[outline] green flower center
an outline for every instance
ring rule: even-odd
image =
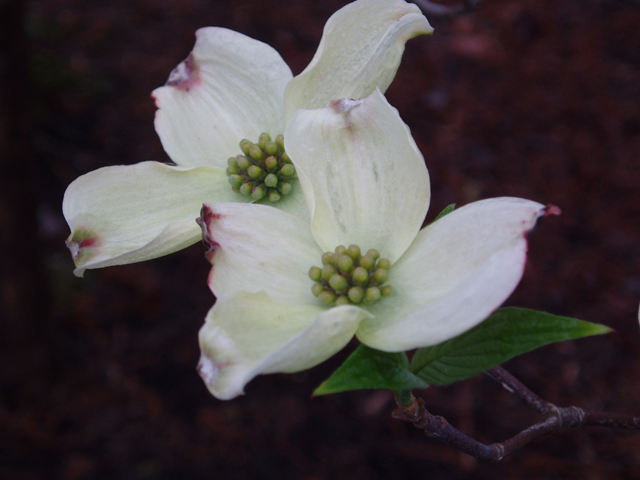
[[[393,290],[390,285],[383,285],[389,277],[390,261],[380,257],[380,253],[374,249],[369,250],[362,256],[360,247],[356,245],[351,245],[347,248],[340,244],[333,252],[327,252],[322,255],[322,268],[315,266],[311,267],[308,274],[313,283],[312,292],[324,305],[342,305],[368,303],[375,303],[382,297],[392,296]]]
[[[239,143],[243,154],[228,159],[228,167],[226,171],[230,185],[234,191],[247,196],[251,196],[255,201],[266,197],[270,202],[278,202],[282,196],[290,193],[292,189],[292,182],[296,177],[295,169],[284,148],[284,135],[278,135],[273,142],[269,133],[262,133],[257,143],[244,139]]]

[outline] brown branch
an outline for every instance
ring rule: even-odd
[[[428,437],[436,439],[476,458],[498,462],[514,451],[520,449],[533,440],[543,435],[551,434],[564,427],[605,426],[619,428],[640,429],[640,418],[616,413],[598,412],[589,412],[577,407],[559,407],[540,398],[517,379],[500,366],[485,372],[509,391],[515,393],[530,406],[534,408],[543,419],[542,422],[527,428],[513,437],[500,443],[486,445],[464,434],[451,425],[443,417],[431,415],[425,408],[423,400],[414,397],[411,403],[403,406],[397,401],[398,408],[391,414],[394,418],[406,421],[423,430]]]
[[[551,404],[542,399],[530,390],[521,382],[502,367],[498,366],[484,372],[503,386],[507,390],[517,395],[529,405],[536,409],[537,412],[544,418],[553,408]]]
[[[453,16],[468,12],[474,9],[481,0],[466,0],[454,5],[446,5],[433,2],[430,0],[413,0],[414,3],[417,4],[424,13],[436,16]]]

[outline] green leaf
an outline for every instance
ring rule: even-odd
[[[453,212],[456,207],[456,206],[455,202],[445,207],[430,224],[431,224],[445,216],[450,213]]]
[[[387,353],[370,348],[361,344],[334,373],[314,391],[313,395],[316,396],[358,389],[387,389],[395,391],[425,388],[429,385],[409,371],[409,362],[407,356],[404,352],[396,353]]]
[[[514,357],[551,343],[612,332],[610,328],[602,325],[538,311],[511,307],[506,307],[498,310],[481,324],[459,336],[436,346],[418,349],[414,355],[410,370],[425,382],[436,385],[447,385],[476,375],[486,370],[501,364]]]

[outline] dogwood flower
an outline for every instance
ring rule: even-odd
[[[63,203],[63,213],[71,229],[67,243],[76,265],[75,275],[82,276],[85,269],[138,262],[162,256],[186,247],[201,239],[201,230],[194,221],[204,201],[248,202],[257,201],[303,216],[307,215],[300,187],[283,147],[281,135],[293,111],[298,108],[319,108],[334,98],[366,96],[376,88],[386,90],[396,73],[407,39],[433,31],[427,20],[416,6],[400,0],[358,0],[335,13],[326,24],[318,50],[308,67],[295,78],[278,53],[268,45],[227,29],[211,27],[197,30],[195,48],[187,58],[173,70],[166,84],[153,92],[157,107],[155,127],[165,150],[176,166],[150,161],[130,166],[115,166],[98,169],[80,177],[67,188]]]
[[[366,99],[333,101],[324,109],[295,111],[285,133],[286,148],[294,162],[310,214],[310,221],[264,205],[205,203],[200,220],[212,268],[208,284],[217,298],[199,334],[201,355],[198,369],[212,395],[225,400],[243,393],[244,386],[258,374],[300,371],[316,365],[343,348],[354,335],[363,343],[375,349],[394,352],[438,344],[459,335],[482,321],[509,296],[523,275],[527,248],[526,235],[545,212],[557,213],[538,203],[518,198],[497,198],[470,203],[421,229],[430,201],[429,177],[423,158],[404,123],[378,90]]]

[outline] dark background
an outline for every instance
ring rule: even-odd
[[[345,1],[165,0],[0,0],[0,209],[2,326],[0,332],[0,479],[86,479],[635,479],[640,478],[640,432],[593,428],[572,430],[539,439],[497,465],[481,462],[426,438],[420,431],[389,417],[394,404],[387,392],[361,391],[311,399],[310,393],[352,349],[305,373],[259,377],[248,385],[245,396],[225,403],[210,396],[194,369],[199,355],[197,332],[214,300],[206,285],[208,267],[201,244],[171,256],[141,264],[88,271],[84,279],[75,278],[64,241],[69,232],[60,211],[63,191],[75,177],[105,165],[128,164],[151,159],[168,161],[153,128],[154,106],[149,94],[191,50],[196,28],[211,25],[228,27],[273,45],[297,75],[311,60],[326,20]],[[410,127],[431,172],[433,196],[428,220],[449,203],[508,195],[559,205],[564,214],[544,220],[530,237],[530,257],[522,283],[507,303],[604,323],[618,330],[612,335],[548,346],[509,362],[506,367],[547,400],[566,406],[640,414],[640,330],[637,317],[640,289],[640,4],[630,0],[485,0],[473,13],[451,18],[431,18],[435,35],[411,40],[388,97]],[[484,442],[502,441],[538,419],[527,407],[484,375],[444,388],[420,391],[431,413],[444,415],[453,425]]]

